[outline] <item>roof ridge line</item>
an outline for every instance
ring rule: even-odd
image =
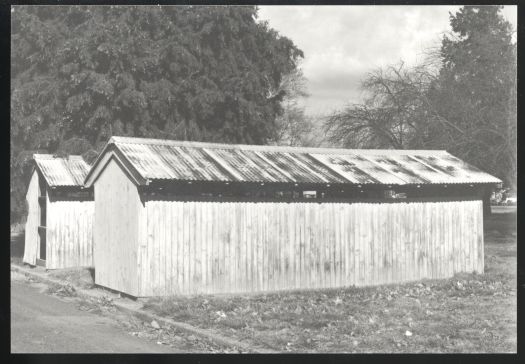
[[[33,156],[34,159],[39,159],[37,158],[44,159],[57,159],[57,160],[61,159],[66,160],[71,158],[75,159],[79,159],[84,160],[82,156],[80,155],[70,155],[62,157],[56,156],[56,154],[50,153],[34,153]]]
[[[137,144],[164,145],[187,147],[218,149],[243,150],[278,152],[305,153],[334,154],[375,154],[387,152],[398,155],[418,154],[425,155],[448,154],[447,150],[436,150],[390,149],[353,149],[322,147],[301,147],[287,146],[265,145],[236,144],[216,143],[163,139],[149,138],[131,137],[113,136],[109,139],[108,144],[112,143]]]

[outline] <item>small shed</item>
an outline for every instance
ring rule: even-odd
[[[25,230],[25,246],[23,260],[26,264],[43,266],[49,269],[53,269],[88,266],[93,266],[92,224],[94,208],[93,193],[93,188],[84,188],[83,183],[90,167],[80,156],[59,157],[47,154],[34,154],[34,165],[26,196],[27,208],[27,220]]]
[[[135,138],[111,137],[86,177],[85,186],[94,187],[95,201],[94,234],[95,283],[136,297],[214,293],[234,293],[384,284],[431,278],[445,278],[460,272],[484,272],[482,200],[500,180],[460,160],[445,151],[433,150],[359,150],[216,144]]]

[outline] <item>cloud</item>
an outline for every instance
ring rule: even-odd
[[[269,25],[282,35],[288,37],[304,52],[305,56],[301,66],[308,81],[310,96],[304,104],[308,113],[328,112],[352,102],[358,102],[361,95],[359,85],[366,73],[381,66],[404,61],[409,64],[414,64],[423,60],[427,49],[438,46],[445,32],[450,31],[449,20],[449,12],[456,12],[461,6],[260,6],[259,19],[268,21]],[[515,6],[511,7],[505,6],[503,14],[516,27],[517,10]]]

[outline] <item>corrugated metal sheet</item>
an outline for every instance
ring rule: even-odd
[[[89,171],[90,167],[82,158],[81,156],[72,155],[67,158],[63,157],[58,157],[48,154],[35,154],[34,159],[38,168],[42,173],[42,174],[49,186],[83,186],[83,182]]]
[[[116,146],[144,179],[160,179],[208,181],[254,182],[311,183],[381,184],[392,185],[423,184],[446,184],[501,183],[500,180],[464,162],[444,151],[412,150],[352,150],[321,148],[302,148],[267,146],[232,145],[136,138],[113,137],[108,143]]]

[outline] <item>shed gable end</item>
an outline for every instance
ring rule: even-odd
[[[110,159],[99,175],[94,185],[95,201],[94,234],[94,259],[96,270],[95,283],[133,295],[138,293],[137,281],[137,254],[139,234],[138,228],[141,217],[142,205],[137,187],[129,178],[115,159]]]

